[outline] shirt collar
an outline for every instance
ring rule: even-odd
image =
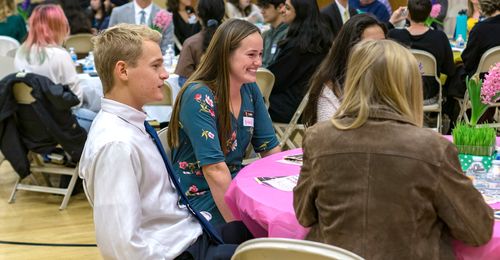
[[[146,19],[146,23],[148,24],[150,15],[152,10],[153,3],[152,3],[145,8],[144,9],[139,6],[136,1],[133,1],[134,5],[135,17],[140,17],[140,13],[138,13],[142,10],[146,11],[145,12]]]
[[[374,107],[370,108],[369,113],[369,119],[382,120],[388,120],[399,121],[399,122],[413,125],[417,125],[408,118],[404,116],[399,114],[393,110],[387,107],[383,106],[377,106],[379,107]],[[347,120],[352,120],[353,116],[346,115],[344,118],[351,118]]]
[[[337,0],[335,0],[335,2],[337,5],[339,9],[341,16],[345,10],[348,10],[349,6],[349,5],[348,1],[345,8],[342,4],[339,4],[341,3]]]
[[[102,98],[101,107],[102,111],[110,113],[117,116],[123,120],[140,129],[143,133],[147,134],[144,126],[144,122],[146,119],[147,115],[142,111],[137,110],[125,104],[106,98]]]

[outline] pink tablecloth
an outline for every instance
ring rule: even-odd
[[[300,170],[300,166],[285,164],[278,162],[285,155],[301,153],[301,149],[296,149],[273,155],[257,161],[243,168],[232,182],[226,194],[225,199],[235,217],[243,221],[255,237],[278,237],[302,239],[307,234],[308,230],[300,225],[296,219],[293,207],[293,193],[279,190],[256,182],[255,177],[274,176],[286,176],[299,174]],[[492,260],[496,260],[500,259],[500,222],[496,221],[495,224],[493,237],[489,243],[483,246],[474,248],[464,245],[459,242],[454,243],[457,259],[478,260],[476,259]],[[500,208],[500,202],[492,205],[493,208]]]

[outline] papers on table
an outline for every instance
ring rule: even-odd
[[[303,154],[296,154],[294,155],[288,155],[283,157],[282,159],[278,160],[278,162],[288,164],[290,164],[302,166],[303,156]]]
[[[280,190],[289,192],[293,191],[293,189],[297,184],[298,179],[299,175],[290,175],[292,176],[288,176],[266,177],[255,177],[255,178],[258,183],[266,185]]]

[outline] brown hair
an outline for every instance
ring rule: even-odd
[[[148,27],[143,25],[123,24],[119,24],[106,30],[93,38],[95,66],[103,85],[103,92],[107,93],[111,90],[114,83],[113,74],[114,69],[118,61],[124,61],[134,67],[137,65],[137,61],[141,55],[143,50],[142,49],[143,41],[147,40],[155,42],[159,44],[161,39],[161,35],[158,31],[153,30]]]
[[[200,83],[209,87],[215,94],[217,98],[217,127],[219,140],[222,151],[226,154],[228,150],[225,144],[225,140],[230,136],[231,132],[230,95],[230,81],[229,68],[230,70],[229,60],[232,53],[239,47],[242,40],[254,33],[260,33],[259,29],[254,25],[249,22],[238,19],[230,19],[218,27],[197,69],[188,79],[186,83],[177,96],[174,106],[171,120],[168,131],[168,142],[170,147],[179,147],[179,130],[180,126],[179,117],[181,106],[182,95],[191,83]]]
[[[495,12],[500,10],[500,1],[498,0],[479,0],[479,4],[481,8],[481,12],[488,17],[494,14]]]

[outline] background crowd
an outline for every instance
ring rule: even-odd
[[[446,257],[451,256],[449,235],[472,245],[485,244],[491,236],[492,224],[491,210],[460,170],[456,149],[434,132],[424,128],[433,120],[423,116],[422,106],[441,102],[450,125],[442,131],[448,134],[458,116],[456,98],[464,98],[466,77],[475,74],[481,57],[488,49],[500,45],[500,2],[496,0],[468,0],[467,19],[466,47],[456,60],[452,48],[456,35],[446,35],[443,24],[453,4],[445,0],[408,0],[406,5],[393,10],[386,0],[336,0],[321,8],[312,0],[197,0],[167,0],[165,10],[150,0],[93,0],[89,1],[49,0],[37,3],[0,0],[0,35],[11,37],[20,43],[14,58],[15,69],[45,76],[55,83],[67,86],[79,101],[71,110],[80,126],[89,134],[80,165],[80,175],[86,182],[86,190],[93,207],[99,246],[105,257],[133,256],[139,258],[166,255],[172,258],[190,255],[203,258],[219,250],[230,256],[234,247],[222,250],[221,243],[238,244],[249,236],[217,238],[209,227],[235,223],[235,219],[223,198],[232,180],[242,168],[249,146],[263,157],[282,151],[272,123],[289,123],[302,102],[307,100],[301,120],[309,128],[304,141],[304,166],[294,193],[294,205],[299,223],[311,229],[307,239],[341,246],[369,258],[438,258],[443,245]],[[163,98],[161,88],[168,75],[163,65],[163,58],[171,45],[179,56],[175,69],[181,89],[174,103],[168,130],[168,142],[173,154],[168,159],[144,123],[143,105]],[[82,90],[73,58],[63,45],[67,36],[82,33],[95,34],[96,68],[103,86],[102,110],[93,111],[89,106],[91,102]],[[434,56],[440,81],[422,75],[409,49],[426,51]],[[267,68],[275,78],[267,107],[255,81],[259,68]],[[150,28],[166,9],[173,20],[158,32]],[[379,225],[363,226],[363,216],[378,219]],[[377,236],[381,232],[401,239],[387,242]],[[178,198],[194,210],[190,213],[184,208],[175,207]],[[398,229],[393,223],[412,222],[411,229]],[[409,218],[400,218],[409,208],[415,214]],[[116,217],[122,225],[108,222],[108,216]],[[165,163],[165,168],[152,170],[158,161]],[[417,250],[408,252],[397,248],[410,248],[417,244]],[[169,186],[166,176],[175,181],[175,189]],[[157,209],[160,203],[169,203],[169,207]],[[343,205],[340,213],[331,205]],[[445,99],[439,99],[441,84]],[[189,237],[179,236],[183,228]],[[199,220],[199,211],[208,221]],[[405,169],[404,174],[389,169]],[[236,228],[249,232],[239,223]],[[124,191],[126,199],[117,199]],[[491,114],[482,120],[493,120]],[[342,182],[342,188],[331,188]],[[145,159],[152,154],[155,161]],[[425,153],[431,146],[434,152]],[[387,248],[381,256],[380,248]]]

